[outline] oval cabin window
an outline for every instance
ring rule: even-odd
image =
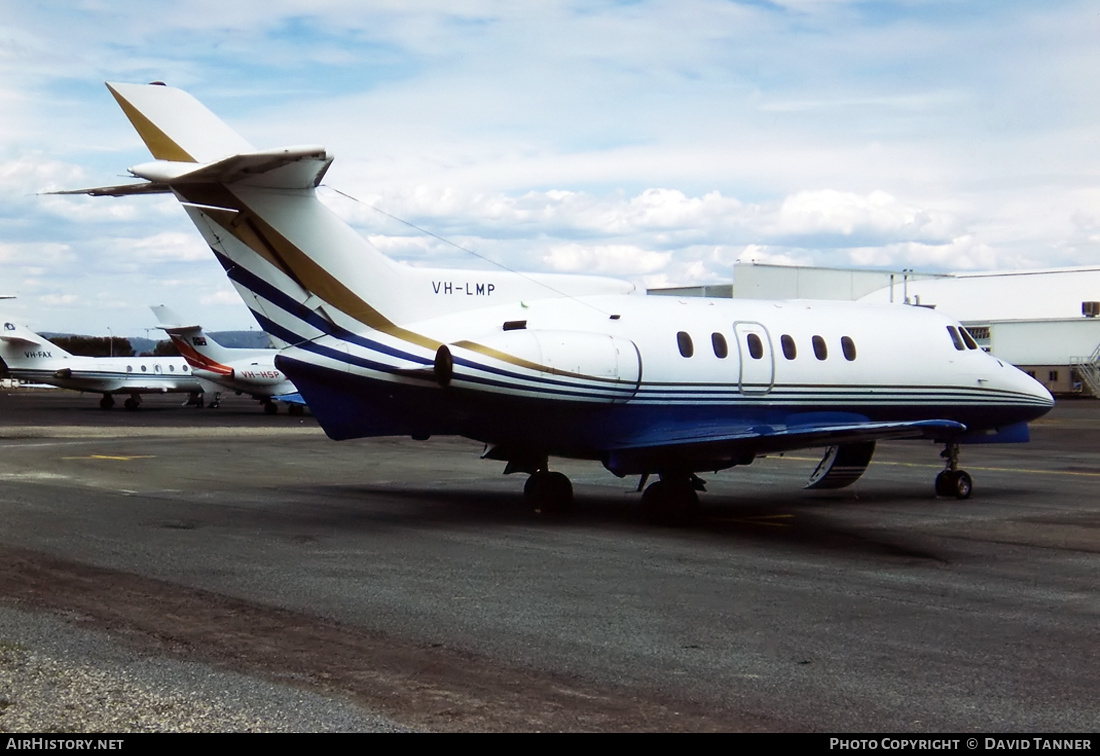
[[[687,333],[682,331],[677,333],[677,344],[681,355],[686,358],[692,357],[694,351],[691,336]]]
[[[721,359],[725,359],[728,355],[728,346],[724,336],[720,333],[714,332],[716,333],[712,333],[712,346],[715,356]]]
[[[856,359],[856,349],[853,340],[849,337],[845,336],[841,338],[841,343],[843,354],[846,360],[853,361]]]
[[[749,333],[747,336],[747,343],[750,356],[754,359],[762,359],[764,350],[761,339],[756,333]]]
[[[797,355],[796,345],[792,337],[785,334],[781,336],[781,346],[784,357],[789,360],[794,360]]]
[[[827,360],[828,352],[825,341],[822,336],[816,335],[812,339],[812,344],[815,356],[819,360]]]

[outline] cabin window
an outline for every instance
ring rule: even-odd
[[[187,365],[184,365],[180,367],[183,372],[187,372],[189,368],[188,367]]]
[[[141,365],[140,368],[142,372],[147,372],[147,366],[145,365]]]
[[[681,355],[686,358],[689,358],[693,356],[694,350],[692,339],[688,333],[682,331],[677,333],[677,344]]]
[[[792,337],[785,334],[781,336],[781,346],[784,357],[789,360],[794,360],[797,355],[796,345]]]
[[[824,338],[818,335],[812,336],[812,344],[815,356],[819,360],[826,360],[828,355],[827,347]]]
[[[762,342],[759,336],[754,333],[749,333],[747,336],[747,343],[750,356],[754,359],[761,359],[764,352]]]
[[[126,367],[126,371],[127,373],[131,373],[133,370],[132,366],[131,365],[127,365]]]
[[[728,346],[724,337],[721,333],[713,332],[711,338],[714,355],[720,359],[725,359],[728,355]]]
[[[979,348],[979,347],[975,340],[965,327],[960,327],[959,331],[968,349],[975,350]]]
[[[171,364],[170,363],[169,368],[170,372],[174,372],[175,370],[175,366]]]
[[[841,343],[843,354],[846,360],[853,361],[856,359],[856,348],[852,339],[847,336],[841,337]]]

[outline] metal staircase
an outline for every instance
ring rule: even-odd
[[[1100,398],[1100,344],[1089,357],[1071,357],[1071,367],[1092,396]]]

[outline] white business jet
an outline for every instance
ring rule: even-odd
[[[302,414],[305,404],[293,384],[274,364],[275,350],[224,347],[197,325],[184,325],[183,319],[165,305],[151,306],[159,323],[190,367],[193,375],[212,382],[220,389],[226,389],[258,399],[268,414],[275,414],[278,409],[277,401],[287,403],[290,414]],[[219,389],[207,406],[217,408],[220,398]]]
[[[643,508],[659,519],[687,520],[698,506],[699,473],[748,464],[761,455],[803,448],[828,447],[809,485],[818,488],[848,486],[864,472],[880,439],[927,439],[944,445],[945,470],[936,478],[936,494],[966,498],[972,491],[972,478],[957,466],[960,444],[1027,440],[1027,422],[1048,412],[1054,400],[1036,380],[979,349],[958,322],[929,308],[837,302],[682,299],[633,295],[631,284],[594,277],[408,268],[386,258],[321,203],[314,193],[334,158],[320,145],[258,151],[185,91],[157,84],[107,85],[156,160],[129,169],[142,183],[80,191],[97,196],[171,192],[178,198],[264,330],[286,345],[274,362],[293,381],[330,437],[462,435],[486,443],[485,458],[504,461],[506,473],[528,473],[525,494],[540,508],[566,507],[572,500],[571,481],[548,465],[552,456],[598,460],[615,475],[660,476],[643,492]]]
[[[129,394],[123,405],[133,411],[140,406],[142,394],[159,393],[187,393],[191,395],[189,403],[200,404],[205,385],[195,376],[182,358],[168,357],[93,357],[73,355],[26,327],[0,317],[0,355],[12,376],[24,381],[50,385],[72,390],[102,394],[99,407],[106,409],[113,407],[115,394]]]

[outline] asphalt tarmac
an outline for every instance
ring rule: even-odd
[[[502,463],[480,460],[481,445],[460,439],[329,441],[311,417],[267,416],[254,403],[233,397],[217,409],[181,408],[178,397],[148,397],[141,411],[99,410],[96,396],[59,391],[15,391],[0,393],[0,608],[88,633],[132,656],[192,664],[205,673],[315,694],[345,714],[348,706],[398,728],[442,730],[985,732],[1094,732],[1100,717],[1100,495],[1100,401],[1065,401],[1032,427],[1031,444],[963,447],[962,465],[975,479],[972,500],[935,499],[931,484],[942,463],[930,443],[881,443],[871,468],[854,487],[829,493],[801,490],[818,459],[807,451],[708,476],[701,520],[686,529],[647,525],[638,516],[637,478],[618,480],[594,463],[560,461],[576,487],[577,512],[556,518],[527,510],[521,498],[523,476],[501,476]],[[0,726],[21,704],[18,690],[6,691]],[[294,720],[294,729],[332,728],[321,716]]]

